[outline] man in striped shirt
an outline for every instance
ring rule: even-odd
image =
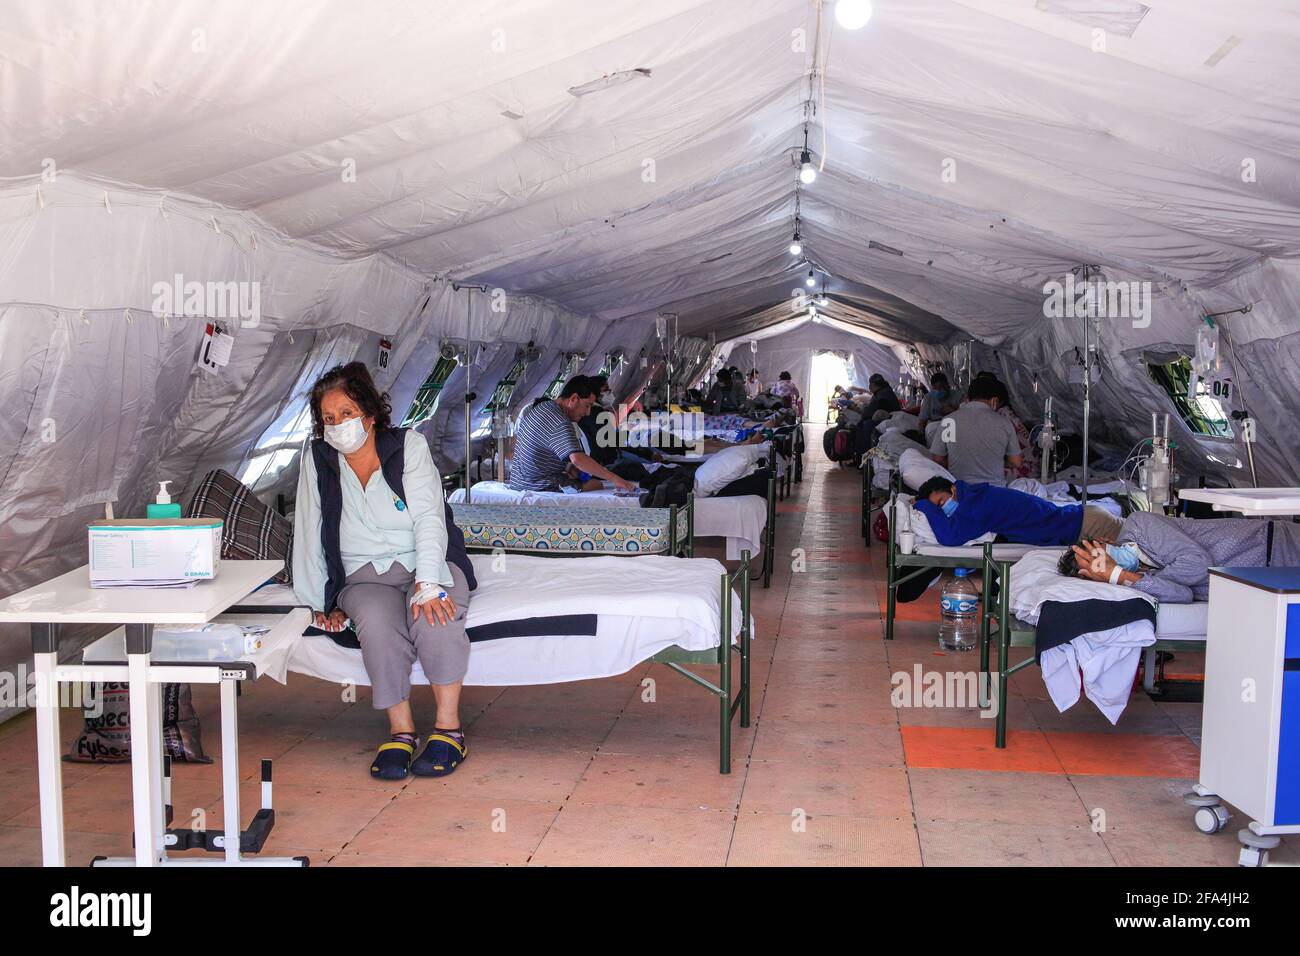
[[[596,397],[586,377],[576,376],[566,383],[557,400],[540,400],[523,412],[516,428],[514,450],[508,486],[516,490],[557,491],[580,471],[630,492],[636,489],[635,484],[619,477],[598,463],[584,451],[579,441],[575,424],[589,413]]]

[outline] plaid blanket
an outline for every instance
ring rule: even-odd
[[[221,557],[236,560],[284,560],[284,569],[273,577],[278,582],[291,585],[292,522],[263,503],[244,485],[226,471],[215,470],[205,476],[190,502],[187,517],[221,518],[224,522]]]

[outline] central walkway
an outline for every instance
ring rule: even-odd
[[[643,665],[618,678],[544,687],[467,689],[465,714],[472,758],[449,779],[382,783],[367,776],[369,759],[387,727],[361,687],[354,702],[333,685],[292,674],[287,687],[266,679],[247,686],[239,707],[246,816],[258,805],[257,760],[274,757],[277,825],[265,852],[311,856],[313,865],[468,864],[782,865],[1233,865],[1239,821],[1212,838],[1196,832],[1181,798],[1197,774],[1200,706],[1153,703],[1139,692],[1113,729],[1086,700],[1058,715],[1034,667],[1014,677],[1009,701],[1010,747],[994,749],[992,723],[972,707],[892,706],[893,679],[974,670],[974,654],[944,654],[937,649],[937,588],[901,610],[896,641],[883,641],[884,551],[880,542],[866,549],[860,535],[860,474],[825,460],[818,426],[809,426],[805,478],[779,507],[777,568],[771,589],[752,589],[756,630],[752,727],[735,733],[732,775],[717,773],[717,707],[704,691],[660,665]],[[69,862],[130,853],[130,768],[64,764]],[[30,714],[0,727],[0,864],[39,862],[34,725]],[[174,766],[175,820],[221,820],[219,766]],[[216,751],[220,724],[211,688],[194,687],[207,742]],[[1271,856],[1275,862],[1297,862],[1294,838]],[[81,723],[75,710],[63,712],[65,736],[70,741]],[[425,730],[433,711],[420,696],[416,718]]]

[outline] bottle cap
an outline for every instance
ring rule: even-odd
[[[970,573],[970,569],[964,568],[955,568],[954,571],[954,576],[964,578]]]
[[[156,503],[161,504],[167,504],[171,503],[171,498],[167,487],[171,482],[168,480],[159,482],[159,490],[156,499]]]

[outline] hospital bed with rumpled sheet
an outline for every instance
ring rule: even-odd
[[[1037,628],[1016,615],[1027,599],[1024,583],[1013,577],[1013,567],[1025,558],[1022,568],[1037,565],[1036,570],[1041,577],[1044,564],[1053,567],[1065,548],[1033,548],[1021,559],[1006,557],[1000,558],[994,553],[996,546],[986,544],[983,565],[983,594],[997,594],[997,609],[992,611],[986,602],[981,616],[980,647],[980,669],[987,683],[990,676],[990,649],[995,628],[999,650],[998,667],[998,701],[1005,701],[1009,676],[1039,662],[1036,653],[1017,663],[1009,662],[1010,647],[1037,647]],[[1204,651],[1208,624],[1208,602],[1195,602],[1185,604],[1157,603],[1155,608],[1154,641],[1142,647],[1144,666],[1144,687],[1149,693],[1154,687],[1157,651]],[[1006,706],[998,706],[995,727],[995,747],[1006,747]],[[1128,674],[1128,682],[1131,687],[1132,675]]]
[[[732,573],[714,559],[674,558],[662,555],[594,556],[575,561],[521,554],[471,555],[478,584],[467,607],[466,632],[472,645],[465,684],[473,686],[526,686],[611,677],[649,660],[662,663],[706,689],[719,703],[719,772],[730,773],[731,723],[739,713],[740,727],[750,726],[750,645],[753,635],[749,583],[749,553]],[[294,641],[269,675],[284,683],[289,671],[337,683],[369,685],[359,646],[351,631],[331,636],[313,629]],[[231,613],[284,613],[301,604],[290,587],[268,582]],[[687,669],[687,665],[716,665],[716,675],[705,676]],[[417,661],[411,674],[414,685],[428,683]]]

